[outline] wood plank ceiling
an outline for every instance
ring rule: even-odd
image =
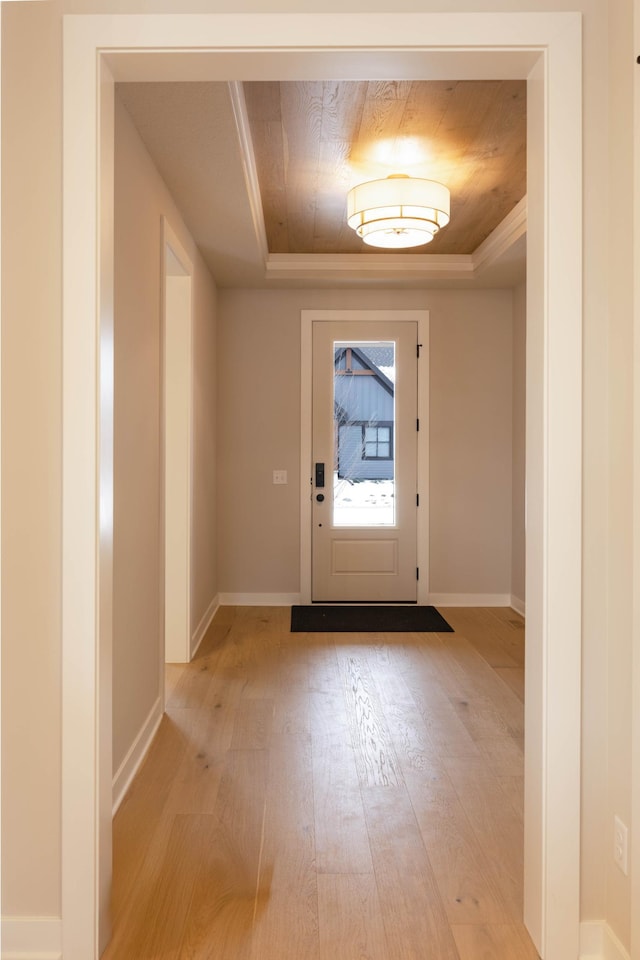
[[[243,86],[252,138],[270,253],[338,254],[375,253],[346,224],[346,193],[355,183],[399,173],[441,181],[451,190],[451,221],[428,246],[415,247],[413,252],[435,254],[471,254],[526,194],[526,80],[508,81],[479,81],[245,82]]]

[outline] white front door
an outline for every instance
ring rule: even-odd
[[[318,321],[313,322],[312,432],[312,601],[415,602],[417,598],[417,323],[413,321]]]

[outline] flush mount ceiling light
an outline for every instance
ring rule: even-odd
[[[347,221],[365,243],[376,247],[393,248],[407,248],[429,243],[438,231],[449,223],[450,215],[450,192],[444,185],[434,181],[398,174],[382,179],[365,182],[352,188],[347,195]]]

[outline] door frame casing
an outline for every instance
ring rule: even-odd
[[[163,215],[161,226],[162,373],[161,474],[161,510],[160,524],[164,558],[160,588],[162,629],[160,664],[161,678],[160,689],[164,690],[164,671],[166,662],[188,663],[191,658],[191,547],[193,448],[192,423],[193,389],[193,287],[194,265],[167,218]],[[187,307],[180,310],[179,325],[185,329],[188,342],[186,355],[167,348],[176,320],[169,315],[169,285],[175,282],[188,285]],[[172,442],[187,453],[184,463],[179,464],[173,481],[183,495],[180,499],[170,495],[168,489],[171,484],[168,475],[171,469],[176,470],[176,458],[168,448]],[[167,623],[181,621],[180,640],[167,639]],[[174,534],[182,549],[168,550],[168,538]],[[173,270],[168,266],[169,252],[177,264]],[[176,376],[181,381],[180,387],[170,386]],[[175,377],[168,377],[170,363]]]
[[[579,952],[581,660],[582,320],[582,20],[580,12],[486,13],[344,14],[67,15],[63,17],[63,481],[62,512],[62,913],[64,960],[93,960],[98,957],[99,924],[107,897],[108,872],[99,844],[110,835],[110,690],[111,624],[110,564],[113,523],[108,441],[112,420],[107,396],[110,373],[108,330],[113,316],[113,87],[114,80],[167,79],[166,69],[188,70],[190,79],[229,79],[237,56],[245,67],[257,53],[306,71],[318,65],[331,77],[331,56],[355,56],[359,72],[366,57],[382,71],[405,53],[441,67],[445,59],[459,76],[489,78],[487,67],[506,55],[516,75],[529,77],[533,63],[540,66],[528,92],[539,122],[540,142],[536,153],[536,217],[529,220],[527,319],[537,338],[527,362],[528,373],[536,373],[533,416],[527,415],[527,583],[528,632],[525,821],[525,920],[544,960],[565,960]],[[214,74],[222,52],[225,73]],[[198,65],[205,64],[208,74],[198,77]]]
[[[343,322],[355,323],[378,322],[415,322],[421,351],[418,363],[418,402],[417,414],[420,424],[417,458],[417,491],[420,497],[417,533],[417,565],[421,571],[417,585],[417,604],[427,604],[429,595],[429,553],[428,549],[429,507],[428,485],[429,465],[429,310],[305,310],[301,312],[301,382],[300,409],[301,416],[300,457],[300,603],[307,604],[312,602],[312,509],[311,490],[312,468],[312,365],[313,359],[312,338],[313,324],[317,322]]]

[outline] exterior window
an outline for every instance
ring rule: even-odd
[[[392,425],[390,424],[371,426],[364,424],[362,428],[363,434],[363,459],[368,460],[389,460],[393,459],[393,446]]]

